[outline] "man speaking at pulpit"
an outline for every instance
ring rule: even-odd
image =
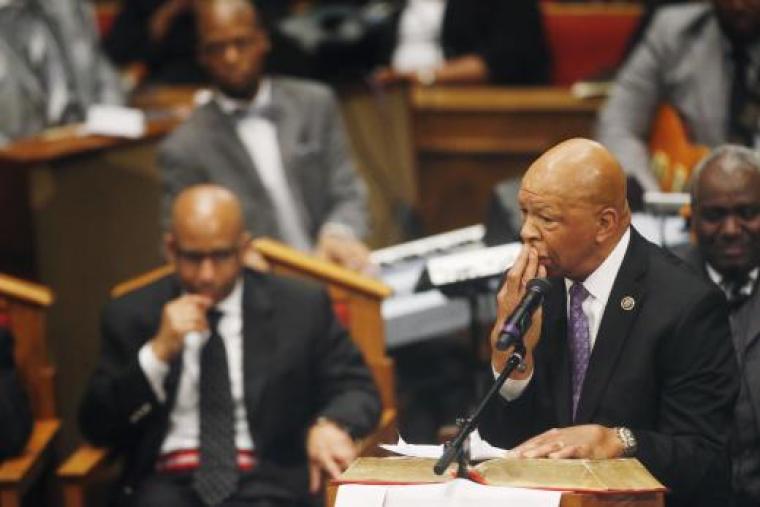
[[[672,255],[645,240],[630,224],[631,215],[626,198],[626,179],[618,163],[604,147],[590,140],[574,139],[562,143],[542,155],[525,174],[518,197],[523,216],[521,235],[524,246],[498,295],[498,316],[490,338],[495,345],[506,319],[524,295],[527,282],[536,277],[548,277],[552,287],[523,338],[527,349],[523,371],[514,372],[501,389],[501,396],[490,404],[480,425],[480,433],[492,444],[513,449],[514,456],[528,458],[615,458],[629,456],[639,459],[668,489],[667,506],[731,505],[730,472],[727,450],[727,440],[738,383],[725,297]],[[496,373],[502,370],[510,352],[493,349],[492,365]]]

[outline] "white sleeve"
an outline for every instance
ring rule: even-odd
[[[166,394],[163,385],[170,368],[168,364],[163,361],[156,356],[149,342],[142,346],[138,354],[138,361],[151,387],[159,401],[163,403],[166,399]]]
[[[527,379],[516,380],[516,379],[507,378],[500,390],[500,395],[508,401],[512,401],[520,397],[532,379],[533,373],[533,371]],[[491,367],[495,379],[499,376],[499,373]]]

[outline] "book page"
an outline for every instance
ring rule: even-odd
[[[635,459],[590,460],[572,459],[522,459],[508,458],[490,460],[480,464],[474,468],[475,479],[491,485],[562,490],[584,492],[645,492],[665,490],[664,486],[660,483]]]

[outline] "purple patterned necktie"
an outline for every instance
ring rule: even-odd
[[[568,322],[568,341],[570,352],[572,379],[572,398],[573,420],[575,416],[590,356],[590,337],[588,319],[582,308],[582,303],[590,294],[581,283],[574,283],[569,290],[570,300]]]

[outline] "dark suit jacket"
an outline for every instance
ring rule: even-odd
[[[450,59],[469,54],[481,55],[488,67],[491,82],[495,84],[541,84],[549,81],[550,67],[550,54],[546,41],[538,0],[447,0],[441,36],[441,41],[444,57]],[[389,25],[379,44],[379,59],[385,64],[389,63],[397,42],[400,11],[397,19]]]
[[[243,372],[247,417],[259,462],[254,470],[256,494],[286,497],[306,496],[308,484],[305,450],[305,431],[318,416],[325,416],[344,424],[354,436],[364,435],[374,427],[380,412],[379,399],[369,372],[356,348],[336,320],[327,293],[288,279],[246,271],[244,275],[243,302]],[[174,362],[166,382],[167,401],[164,405],[157,400],[138,362],[138,350],[157,333],[164,304],[180,295],[181,290],[175,276],[169,276],[109,303],[103,313],[101,359],[86,391],[80,411],[80,424],[84,435],[94,443],[116,449],[126,457],[122,492],[127,493],[151,472],[167,429],[168,416],[174,401],[181,367],[180,360]]]
[[[490,405],[481,427],[482,435],[494,444],[509,447],[550,428],[595,423],[610,427],[627,426],[634,432],[639,448],[636,457],[671,490],[667,505],[729,505],[731,495],[726,446],[737,389],[737,370],[731,343],[726,303],[719,290],[685,267],[679,259],[647,241],[632,228],[631,240],[605,309],[584,382],[575,422],[571,418],[570,368],[566,340],[566,293],[563,278],[552,279],[553,289],[544,302],[544,317],[541,339],[534,352],[535,368],[531,382],[519,398],[509,403],[500,398]],[[632,297],[635,302],[633,309],[626,311],[620,306],[623,297]]]
[[[757,449],[760,444],[760,291],[756,285],[751,298],[730,314],[733,343],[740,371],[740,393],[736,406],[732,452],[735,489],[753,498],[755,502],[760,502],[760,454]],[[705,260],[698,248],[693,245],[685,245],[672,251],[709,280]]]
[[[366,190],[355,169],[338,107],[333,94],[325,87],[313,82],[283,78],[272,78],[272,111],[285,175],[307,232],[312,239],[316,238],[320,228],[325,222],[338,222],[352,229],[358,238],[364,236],[367,229]],[[211,182],[225,186],[237,194],[242,204],[248,230],[255,236],[270,236],[281,240],[272,203],[252,160],[237,133],[233,120],[220,109],[214,100],[194,111],[189,119],[162,143],[157,156],[164,183],[163,207],[164,221],[168,223],[171,203],[175,195],[184,188],[194,184]]]
[[[13,357],[14,339],[7,327],[0,326],[0,460],[17,455],[23,450],[31,431],[33,423],[28,400],[26,393],[18,378]]]

